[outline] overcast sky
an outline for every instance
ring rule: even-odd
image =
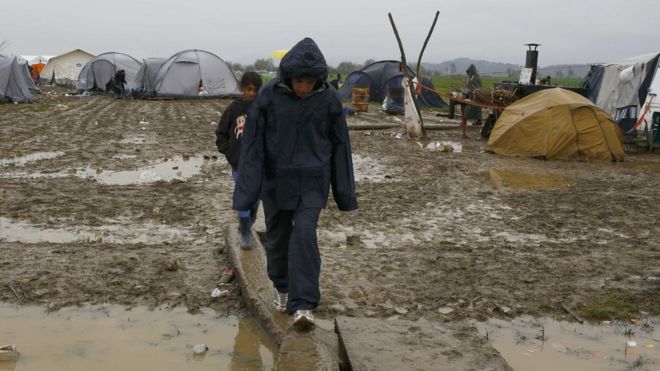
[[[288,48],[305,36],[313,37],[332,66],[346,60],[362,63],[367,59],[398,59],[399,52],[386,15],[391,11],[399,29],[409,61],[415,60],[437,9],[441,15],[422,61],[435,63],[459,57],[524,64],[524,43],[533,42],[541,43],[539,65],[614,61],[660,49],[660,0],[496,0],[455,1],[401,0],[358,1],[276,0],[265,1],[247,0],[224,1],[220,0],[24,0],[14,1],[4,0],[0,16],[0,41],[5,40],[10,44],[2,52],[27,55],[54,55],[78,48],[97,54],[110,51],[124,52],[138,58],[154,56],[167,57],[180,50],[196,48],[210,51],[229,61],[252,63],[255,59],[268,57],[273,50]]]

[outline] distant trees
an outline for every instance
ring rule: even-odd
[[[273,71],[277,70],[272,59],[271,58],[268,58],[264,59],[257,59],[254,64],[254,69],[257,70]]]
[[[348,61],[342,61],[336,68],[337,72],[343,75],[347,75],[351,72],[362,69],[362,65]]]
[[[234,62],[228,61],[227,63],[234,72],[239,71],[244,71],[247,69],[242,64]]]

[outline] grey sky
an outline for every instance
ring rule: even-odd
[[[211,51],[226,60],[247,63],[268,56],[273,50],[287,48],[305,36],[313,37],[324,53],[329,64],[335,65],[344,60],[362,62],[367,59],[398,59],[399,53],[387,17],[387,12],[392,12],[410,59],[415,61],[436,9],[441,12],[435,32],[425,54],[423,62],[439,62],[459,57],[465,57],[524,64],[524,42],[542,43],[539,61],[541,65],[611,61],[660,49],[659,15],[660,0],[558,0],[548,1],[512,0],[445,1],[411,0],[348,1],[278,0],[271,1],[171,0],[117,0],[106,2],[91,0],[5,0],[0,15],[0,41],[6,40],[11,44],[3,51],[29,55],[52,55],[79,48],[98,54],[109,51],[125,52],[137,58],[156,56],[167,57],[180,50],[194,48]]]

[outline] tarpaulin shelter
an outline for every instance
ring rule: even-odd
[[[614,117],[624,131],[628,131],[637,121],[642,106],[647,99],[648,92],[655,78],[660,57],[660,53],[652,53],[626,59],[619,62],[592,66],[589,73],[582,82],[582,87],[588,90],[588,98],[598,106]]]
[[[216,55],[206,51],[193,49],[179,52],[167,59],[161,67],[156,77],[157,84],[155,91],[157,96],[186,98],[199,97],[201,88],[203,88],[205,97],[223,97],[240,95],[239,84],[229,65]]]
[[[384,60],[375,62],[358,71],[351,72],[347,77],[344,84],[339,90],[339,96],[342,101],[347,101],[351,100],[353,88],[369,88],[369,100],[375,102],[383,102],[388,93],[388,88],[396,87],[400,87],[403,74],[400,67],[402,62],[393,60]],[[424,106],[433,107],[447,107],[447,105],[437,93],[431,80],[427,78],[422,78],[422,90],[418,97],[418,102]],[[409,67],[407,67],[410,76],[415,77],[414,71]]]
[[[504,110],[494,126],[487,145],[487,150],[502,155],[532,157],[542,157],[548,159],[570,159],[572,158],[623,161],[623,153],[619,128],[607,113],[579,94],[560,88],[554,88],[540,91],[521,99],[510,105]]]
[[[160,70],[160,69],[167,60],[166,58],[145,58],[136,76],[135,86],[131,88],[145,95],[156,95],[156,88],[158,84],[157,76]]]
[[[80,49],[76,49],[53,57],[51,57],[40,75],[40,81],[60,85],[75,85],[75,84],[82,69],[89,61],[93,60],[95,56],[92,54]]]
[[[15,56],[0,56],[0,99],[6,99],[17,103],[21,103],[30,101],[34,95],[40,92],[32,79],[27,61],[22,60]]]
[[[108,52],[97,56],[86,64],[82,69],[79,75],[76,88],[80,90],[89,90],[95,88],[104,91],[106,90],[106,85],[115,75],[117,71],[124,70],[125,72],[127,88],[134,86],[137,73],[141,65],[136,59],[126,54],[114,52]]]

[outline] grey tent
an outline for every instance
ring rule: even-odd
[[[6,99],[18,103],[29,102],[35,94],[40,92],[32,79],[27,61],[21,60],[15,56],[0,56],[0,99]]]
[[[201,88],[203,88],[205,97],[223,97],[240,95],[238,81],[231,69],[221,58],[214,54],[206,51],[193,49],[177,53],[164,62],[157,75],[156,95],[166,97],[177,97],[186,98],[199,97]]]
[[[167,60],[166,58],[145,58],[136,76],[135,86],[130,87],[133,89],[147,96],[156,94],[156,88],[158,84],[157,76],[162,66]]]
[[[110,52],[99,55],[87,63],[83,68],[80,73],[76,87],[80,90],[89,90],[95,88],[105,91],[107,83],[114,78],[116,71],[125,70],[126,83],[128,88],[135,86],[136,75],[141,65],[136,59],[123,53]]]
[[[352,95],[352,90],[354,87],[369,88],[369,101],[382,102],[388,94],[388,90],[392,90],[395,87],[400,87],[403,74],[400,68],[401,62],[393,60],[384,60],[375,62],[365,67],[359,71],[355,71],[348,75],[344,84],[339,90],[339,96],[342,101],[347,101],[351,99]],[[435,107],[447,107],[447,105],[437,93],[430,79],[423,78],[422,83],[423,87],[422,92],[418,98],[418,102],[424,106]],[[407,67],[409,75],[415,77],[414,71],[409,67]]]

